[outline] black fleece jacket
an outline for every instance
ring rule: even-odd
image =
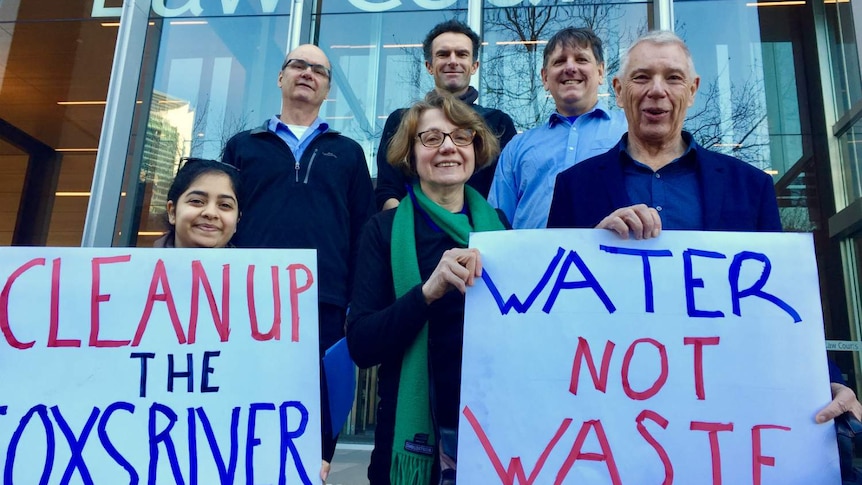
[[[310,248],[318,250],[318,268],[319,300],[346,309],[358,251],[358,241],[361,228],[374,213],[373,189],[364,154],[358,143],[331,130],[321,134],[311,143],[297,163],[288,146],[275,134],[267,130],[265,124],[261,127],[239,133],[227,141],[222,160],[240,169],[242,213],[233,242],[239,248]]]

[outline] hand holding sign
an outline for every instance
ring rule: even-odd
[[[423,285],[422,292],[427,304],[434,302],[454,288],[464,294],[467,286],[472,286],[475,278],[481,276],[482,267],[480,253],[475,249],[453,248],[444,253],[433,273]]]
[[[830,400],[816,268],[810,234],[745,234],[672,231],[644,242],[626,241],[600,230],[553,231],[517,231],[473,235],[470,244],[483,252],[483,277],[467,295],[464,335],[458,473],[464,483],[540,484],[545,483],[636,484],[642,483],[829,484],[840,482],[834,428],[814,423],[813,415]]]
[[[660,217],[656,209],[649,207],[643,203],[618,209],[603,219],[596,227],[599,229],[608,229],[615,232],[624,239],[628,239],[631,234],[632,238],[637,240],[658,237],[661,231],[662,226]]]

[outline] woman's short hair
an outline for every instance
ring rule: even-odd
[[[475,134],[473,145],[475,156],[475,170],[477,171],[491,163],[500,152],[499,142],[495,134],[490,130],[482,117],[473,109],[458,99],[448,94],[441,94],[436,91],[430,91],[424,100],[416,102],[404,113],[397,131],[390,141],[387,151],[387,161],[410,177],[416,177],[416,167],[414,155],[414,146],[418,143],[417,132],[420,118],[424,112],[433,109],[440,109],[448,120],[458,128],[474,130]]]
[[[226,163],[215,160],[187,157],[181,159],[182,164],[176,174],[167,194],[167,201],[171,201],[176,205],[181,195],[186,192],[189,188],[200,176],[208,174],[222,174],[228,177],[236,197],[238,210],[241,211],[242,205],[240,198],[240,181],[239,170],[235,167]],[[174,226],[168,222],[167,213],[164,220],[170,236],[173,236],[174,230]]]

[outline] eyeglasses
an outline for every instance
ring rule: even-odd
[[[287,59],[282,66],[283,71],[287,66],[300,72],[304,71],[310,67],[313,73],[328,78],[326,79],[331,79],[331,70],[323,65],[310,63],[302,59]]]
[[[447,136],[451,139],[454,145],[459,146],[467,146],[471,144],[475,136],[475,132],[470,129],[456,129],[449,133],[442,132],[438,130],[430,130],[418,133],[417,135],[422,145],[428,148],[436,148],[441,146],[444,142]]]

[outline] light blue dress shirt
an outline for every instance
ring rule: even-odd
[[[296,163],[300,161],[304,152],[315,138],[329,129],[328,125],[322,118],[318,117],[315,120],[308,128],[300,139],[290,130],[288,126],[279,119],[278,115],[274,115],[269,121],[268,126],[268,130],[274,133],[283,141],[287,144],[294,156]]]
[[[621,110],[610,111],[600,100],[593,109],[578,117],[573,123],[557,112],[550,115],[548,122],[516,136],[509,142],[500,156],[489,195],[489,204],[503,211],[515,229],[546,228],[556,175],[583,160],[603,153],[614,147],[628,128],[624,114]]]

